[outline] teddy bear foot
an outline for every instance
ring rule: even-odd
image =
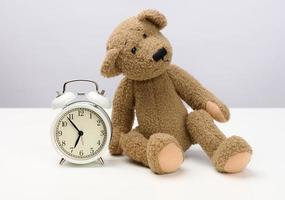
[[[232,136],[221,143],[217,150],[215,151],[213,156],[212,157],[213,162],[216,168],[219,172],[232,173],[237,173],[242,171],[248,164],[250,160],[252,152],[251,148],[245,140],[240,137],[236,136]]]
[[[148,143],[147,150],[147,155],[148,163],[150,168],[154,173],[161,174],[171,173],[176,171],[180,167],[183,162],[184,158],[183,157],[183,153],[182,149],[175,138],[171,136],[166,134],[162,134],[158,133],[151,136]]]
[[[183,161],[183,154],[180,148],[174,143],[171,143],[167,145],[159,152],[158,157],[158,162],[160,167],[163,172],[168,173],[174,172],[179,168]]]
[[[247,152],[241,152],[243,153],[239,153],[232,156],[228,159],[224,167],[224,171],[228,173],[236,173],[240,172],[247,166],[249,162],[251,157],[251,153]]]

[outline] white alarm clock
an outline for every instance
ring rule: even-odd
[[[51,106],[55,109],[60,108],[62,109],[54,121],[51,130],[52,142],[57,152],[62,157],[60,164],[64,163],[65,160],[76,164],[84,164],[99,160],[103,165],[103,161],[102,157],[108,148],[111,137],[111,121],[108,115],[104,109],[110,108],[111,104],[109,100],[104,95],[104,90],[99,92],[97,83],[90,80],[72,80],[64,83],[62,93],[59,93],[57,97],[53,101]],[[88,82],[95,85],[95,90],[88,93],[79,93],[75,94],[71,92],[66,92],[66,85],[74,82]],[[84,96],[87,100],[75,100],[79,96]]]

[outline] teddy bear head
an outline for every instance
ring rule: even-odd
[[[107,53],[101,68],[101,73],[107,77],[112,77],[121,74],[121,73],[128,78],[134,80],[147,80],[158,76],[165,72],[171,61],[172,55],[172,48],[169,42],[160,31],[160,30],[166,26],[167,22],[165,16],[156,10],[143,10],[138,16],[132,17],[122,22],[112,33],[107,43]]]

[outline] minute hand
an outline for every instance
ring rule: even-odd
[[[71,121],[69,117],[67,117],[70,122],[78,132],[79,134],[80,131],[75,124]]]

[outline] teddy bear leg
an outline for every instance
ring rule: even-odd
[[[175,138],[167,134],[160,133],[154,134],[147,140],[142,134],[135,130],[133,130],[127,134],[122,135],[121,142],[120,140],[120,145],[125,155],[136,161],[141,163],[150,168],[154,173],[161,174],[170,173],[175,171],[179,168],[183,161],[183,152],[181,147]]]
[[[129,133],[121,135],[120,143],[120,147],[122,148],[124,154],[133,160],[143,164],[143,165],[148,166],[147,155],[146,153],[148,140],[140,133],[138,131],[134,130],[133,130],[129,132]]]
[[[194,141],[199,144],[211,159],[214,165],[219,172],[236,173],[242,171],[247,165],[249,163],[252,151],[251,148],[245,140],[238,136],[234,136],[227,138],[218,128],[214,123],[212,118],[206,111],[202,110],[197,110],[192,112],[187,116],[187,120],[186,124],[190,134]]]

